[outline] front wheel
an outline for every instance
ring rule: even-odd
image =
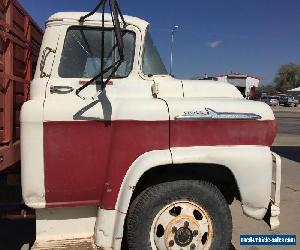
[[[130,207],[127,220],[127,240],[129,249],[151,249],[155,250],[174,249],[213,249],[224,250],[228,249],[231,241],[232,229],[232,221],[229,208],[223,196],[216,186],[204,181],[189,181],[181,180],[159,184],[148,188],[137,196]]]

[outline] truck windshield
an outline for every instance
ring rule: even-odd
[[[64,44],[58,71],[59,76],[63,78],[92,78],[98,74],[101,71],[102,39],[104,33],[104,68],[105,68],[118,60],[117,49],[115,43],[115,37],[113,29],[105,29],[104,32],[101,28],[83,27],[70,27],[67,32]],[[135,47],[135,34],[129,31],[125,31],[123,36],[124,42],[124,60],[112,78],[123,78],[128,76],[132,70]],[[104,76],[104,78],[109,76],[111,72],[107,72]]]
[[[151,36],[149,30],[146,34],[144,48],[142,66],[143,73],[146,75],[168,75],[168,73],[164,65],[155,45],[154,44]]]

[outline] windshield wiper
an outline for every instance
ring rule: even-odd
[[[107,84],[112,78],[124,60],[124,47],[123,36],[120,22],[119,17],[120,17],[124,27],[126,27],[126,23],[118,4],[116,0],[101,0],[94,10],[86,15],[81,17],[78,22],[84,22],[86,18],[91,16],[96,13],[96,11],[102,7],[102,36],[101,59],[101,70],[99,74],[98,74],[82,86],[76,90],[76,95],[83,99],[86,98],[78,94],[92,83],[96,81],[96,84],[100,84],[96,80],[100,78],[100,82],[101,88],[100,92],[104,90]],[[105,34],[104,30],[104,26],[105,20],[104,21],[105,13],[105,9],[107,1],[109,1],[110,10],[113,24],[114,28],[114,31],[119,58],[119,59],[104,69],[104,49],[105,43],[104,34]],[[109,76],[104,80],[104,75],[110,71],[111,71]],[[93,96],[92,99],[96,99]]]

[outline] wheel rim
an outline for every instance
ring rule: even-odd
[[[182,250],[186,249],[191,250],[201,249],[205,250],[210,248],[213,236],[213,232],[212,221],[206,211],[201,206],[189,201],[176,201],[166,206],[158,212],[151,227],[150,237],[152,249],[162,250],[163,249]]]

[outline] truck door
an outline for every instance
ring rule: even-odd
[[[153,150],[169,148],[168,110],[165,101],[152,98],[151,86],[154,82],[141,80],[136,74],[138,61],[133,56],[139,54],[139,47],[134,45],[141,43],[137,30],[132,26],[128,26],[129,31],[124,35],[125,53],[125,60],[104,90],[100,92],[100,87],[96,82],[90,85],[80,92],[81,98],[76,95],[75,90],[98,73],[101,67],[101,45],[103,33],[105,37],[104,63],[110,64],[114,59],[114,52],[111,48],[114,42],[113,30],[107,29],[103,32],[100,28],[71,26],[65,29],[66,36],[59,44],[50,80],[47,86],[44,108],[44,150],[46,202],[48,207],[55,206],[100,204],[102,208],[113,210],[122,181],[130,165],[143,153]]]

